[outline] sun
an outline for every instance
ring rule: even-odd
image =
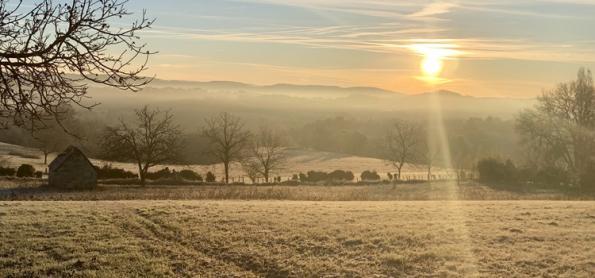
[[[444,70],[445,64],[445,60],[451,60],[462,53],[461,51],[457,50],[458,46],[453,44],[433,43],[423,43],[421,44],[414,44],[407,46],[412,50],[422,57],[420,67],[422,74],[419,78],[428,82],[433,83],[439,80],[443,80],[440,76]]]
[[[422,72],[423,70],[424,75],[433,77],[437,76],[442,72],[443,66],[443,62],[441,58],[436,56],[430,55],[426,55],[422,61],[421,66]]]

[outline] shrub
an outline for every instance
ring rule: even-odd
[[[97,178],[100,179],[132,179],[137,177],[137,174],[134,173],[120,168],[114,168],[109,164],[105,164],[107,165],[104,165],[100,168],[96,166],[94,166],[97,173]]]
[[[14,168],[6,167],[1,167],[0,165],[0,176],[14,176],[16,174],[16,170]]]
[[[572,179],[570,173],[563,169],[557,167],[551,166],[549,167],[543,168],[537,171],[535,175],[534,180],[536,183],[545,185],[554,186],[559,186],[566,185],[570,184]]]
[[[149,179],[153,180],[164,179],[173,178],[174,176],[174,172],[173,172],[167,167],[164,168],[155,172],[149,172],[146,174],[146,178]]]
[[[16,173],[17,177],[32,177],[34,176],[36,171],[34,167],[32,165],[28,164],[21,164],[23,165],[19,166]]]
[[[186,170],[181,170],[178,175],[184,179],[194,181],[202,181],[203,179],[201,175],[192,170],[184,169]]]
[[[353,173],[350,171],[336,170],[328,174],[328,179],[331,181],[351,181],[355,178]]]
[[[371,171],[367,170],[361,173],[361,180],[364,181],[376,181],[380,180],[380,177],[376,171]]]
[[[491,158],[487,158],[489,159],[484,159],[478,162],[477,167],[479,173],[479,177],[480,181],[485,182],[499,183],[508,182],[512,182],[517,181],[518,171],[514,164],[509,160],[502,162],[499,160]]]
[[[40,179],[43,178],[43,172],[40,171],[36,171],[35,173],[35,177]]]
[[[308,180],[308,179],[307,175],[303,173],[299,173],[299,181],[302,182],[307,182]]]
[[[317,182],[324,181],[328,180],[328,175],[326,172],[316,171],[308,171],[307,176],[307,181],[312,182]]]
[[[209,171],[210,172],[207,172],[205,181],[211,183],[216,181],[216,177],[213,173]]]

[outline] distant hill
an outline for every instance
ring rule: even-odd
[[[444,118],[495,117],[511,119],[520,111],[533,105],[535,100],[529,99],[474,97],[468,94],[443,90],[419,94],[407,94],[371,87],[347,87],[316,85],[279,84],[271,85],[257,85],[228,81],[211,81],[207,82],[187,81],[170,81],[156,79],[140,92],[136,93],[124,92],[109,88],[92,87],[89,92],[93,100],[102,104],[94,109],[101,114],[100,118],[111,119],[146,104],[172,110],[183,126],[194,127],[205,117],[220,112],[228,112],[238,115],[250,124],[256,125],[269,122],[285,126],[300,125],[304,123],[327,117],[344,116],[363,119],[374,119],[381,120],[407,117],[414,119],[427,116],[429,112],[441,111]]]
[[[354,94],[381,94],[400,95],[400,93],[373,87],[346,87],[322,85],[306,85],[288,84],[282,83],[270,85],[255,85],[238,82],[228,81],[208,81],[204,82],[198,81],[181,81],[161,80],[157,79],[149,84],[148,88],[167,88],[198,89],[208,91],[222,91],[235,92],[258,93],[262,93],[280,95],[291,95],[295,94],[302,95],[323,95],[327,97],[338,96],[344,96]]]

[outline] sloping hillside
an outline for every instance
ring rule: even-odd
[[[309,171],[324,171],[329,172],[335,170],[348,170],[353,172],[357,177],[362,172],[366,170],[375,170],[384,178],[388,172],[395,172],[395,169],[381,159],[354,156],[325,152],[321,152],[299,149],[290,149],[288,152],[288,160],[285,166],[282,170],[274,174],[280,176],[285,180],[289,178],[293,175],[301,172],[305,173]],[[0,163],[4,166],[17,167],[24,163],[31,164],[38,170],[44,170],[46,167],[43,162],[43,154],[37,149],[3,143],[0,142]],[[153,171],[166,167],[178,170],[187,169],[191,169],[201,174],[211,171],[218,177],[223,177],[223,169],[222,165],[214,164],[216,165],[164,165],[154,168]],[[423,178],[425,174],[424,167],[416,165],[406,165],[404,172],[405,178]],[[130,171],[137,172],[136,166],[132,163],[122,163],[107,161],[96,159],[91,159],[92,163],[98,166],[107,164],[111,164],[115,167],[126,169]],[[235,179],[244,176],[243,172],[240,165],[233,165],[231,172],[231,176]],[[438,175],[445,175],[444,170],[436,169],[433,172]],[[52,161],[57,154],[51,154],[48,158],[48,163]]]

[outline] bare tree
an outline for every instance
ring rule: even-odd
[[[258,162],[253,159],[249,159],[243,158],[240,163],[245,174],[246,174],[253,184],[255,184],[260,175]]]
[[[592,172],[591,168],[595,163],[594,159],[595,155],[593,151],[595,147],[595,87],[592,76],[591,71],[582,68],[578,71],[577,80],[561,84],[551,91],[547,91],[538,99],[538,103],[535,109],[525,111],[519,117],[517,123],[517,129],[524,135],[525,143],[542,155],[541,161],[545,161],[551,165],[560,166],[570,171],[576,178]]]
[[[429,183],[432,179],[432,170],[434,165],[439,158],[441,152],[439,142],[436,140],[437,136],[431,136],[425,131],[423,138],[420,138],[420,144],[419,149],[418,147],[419,152],[418,156],[421,162],[426,165],[427,175],[427,179]]]
[[[454,137],[449,140],[450,144],[452,165],[456,172],[457,183],[459,183],[463,180],[469,178],[469,173],[475,168],[478,156],[480,152],[481,146],[475,140],[471,140],[467,137],[459,135]]]
[[[414,123],[403,121],[399,121],[393,125],[391,129],[387,132],[386,139],[386,161],[395,167],[397,171],[395,178],[400,181],[403,167],[406,163],[414,160],[419,151],[417,150],[420,146],[420,141],[423,140],[420,125]]]
[[[126,0],[73,0],[66,3],[49,0],[38,1],[32,8],[26,10],[22,2],[17,0],[13,5],[9,5],[9,1],[0,1],[0,124],[6,126],[12,124],[36,129],[42,127],[44,119],[61,120],[64,104],[73,104],[86,108],[94,106],[82,103],[87,94],[88,82],[97,83],[124,90],[136,91],[152,80],[139,76],[146,68],[148,56],[153,53],[146,50],[145,44],[139,43],[138,32],[152,26],[153,20],[146,18],[144,11],[140,18],[127,27],[112,26],[113,20],[132,15],[125,8]]]
[[[182,143],[180,139],[181,132],[178,126],[174,124],[172,115],[168,112],[162,112],[156,109],[152,110],[147,105],[142,108],[135,111],[136,117],[136,122],[130,125],[121,119],[118,127],[108,127],[105,132],[103,139],[102,149],[106,157],[118,160],[133,161],[138,165],[139,177],[142,185],[145,184],[146,176],[150,168],[157,165],[169,162],[175,162],[180,156],[180,150]]]
[[[224,165],[225,179],[225,183],[229,183],[229,176],[230,166],[232,162],[240,162],[242,159],[244,150],[248,143],[250,138],[250,133],[244,129],[244,125],[240,118],[239,118],[225,112],[205,120],[205,126],[203,129],[203,135],[208,138],[211,144],[211,150],[214,156]]]
[[[281,169],[286,161],[286,154],[285,149],[282,144],[281,136],[270,129],[266,127],[262,127],[253,139],[244,162],[245,167],[252,168],[264,178],[266,183],[268,184],[271,172]]]

